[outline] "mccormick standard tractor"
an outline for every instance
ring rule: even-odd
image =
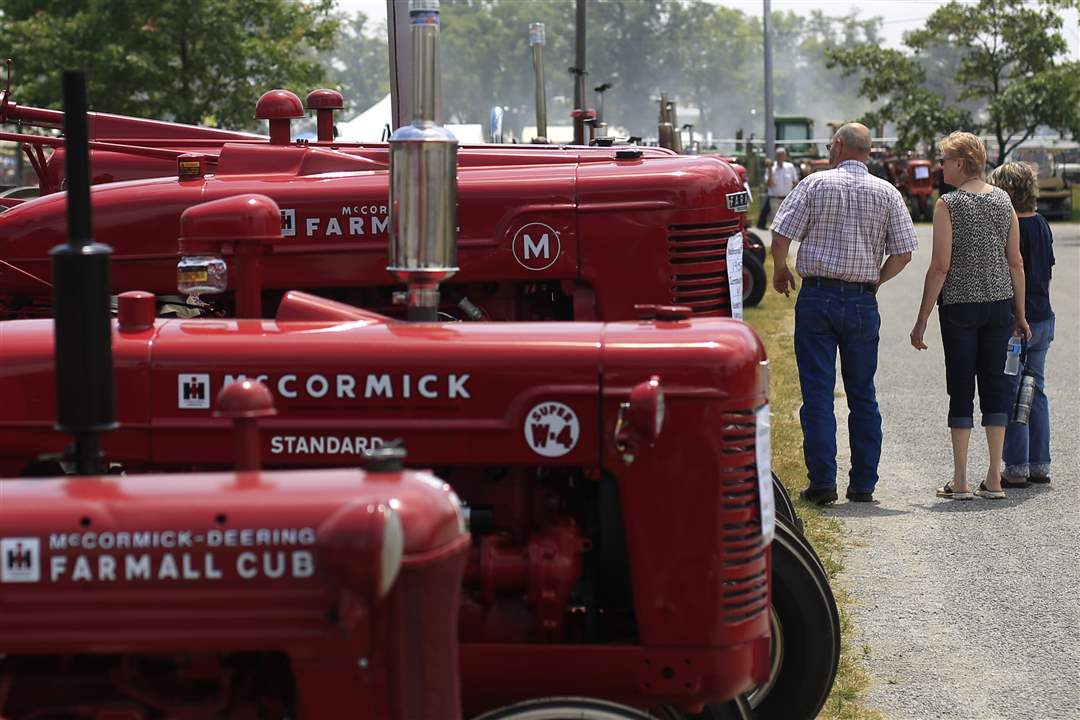
[[[404,471],[389,452],[375,459],[366,470],[259,471],[256,419],[274,414],[270,391],[254,382],[233,383],[216,398],[217,417],[236,422],[235,472],[130,476],[101,473],[98,432],[115,427],[107,271],[108,249],[90,241],[85,146],[73,153],[71,243],[56,249],[56,357],[43,360],[57,369],[57,382],[33,400],[75,438],[75,473],[58,479],[0,479],[0,716],[8,720],[76,719],[115,720],[285,720],[461,718],[456,633],[458,599],[469,545],[460,503],[447,485],[427,472]],[[65,74],[65,103],[77,123],[86,100],[81,75]],[[154,322],[152,317],[127,316],[126,322]],[[225,444],[234,442],[227,427],[222,427]]]

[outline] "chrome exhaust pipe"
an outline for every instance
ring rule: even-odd
[[[389,263],[387,270],[407,286],[407,311],[409,321],[437,321],[440,294],[438,285],[457,273],[456,216],[457,203],[456,170],[457,139],[436,119],[436,105],[441,83],[439,72],[439,0],[409,0],[410,33],[413,46],[413,96],[414,118],[411,124],[400,127],[390,136],[390,202]]]

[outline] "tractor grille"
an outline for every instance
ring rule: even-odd
[[[721,451],[724,464],[720,477],[721,503],[725,521],[720,529],[723,572],[724,580],[721,611],[724,622],[729,624],[740,623],[768,611],[768,578],[766,574],[765,551],[761,535],[760,501],[758,492],[755,446],[755,417],[752,411],[728,411],[721,417]]]
[[[712,223],[672,225],[668,227],[668,253],[671,276],[672,304],[691,307],[695,314],[730,316],[731,308],[726,261],[727,242],[729,237],[739,231],[739,219]]]

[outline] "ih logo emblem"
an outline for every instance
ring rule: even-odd
[[[0,582],[7,583],[34,583],[40,581],[40,542],[38,538],[7,538],[0,540]]]
[[[183,409],[210,409],[210,376],[206,374],[178,374],[178,408]]]
[[[574,410],[565,404],[557,402],[545,402],[537,405],[527,414],[524,430],[526,442],[533,451],[544,457],[560,457],[569,453],[576,445],[580,437],[580,424]]]
[[[282,237],[292,237],[296,235],[296,209],[280,209],[282,229]]]
[[[520,265],[529,270],[538,271],[544,270],[552,266],[560,256],[561,250],[561,240],[558,232],[544,223],[534,222],[525,225],[516,232],[513,239],[512,250],[515,258]]]

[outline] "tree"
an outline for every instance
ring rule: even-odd
[[[314,53],[331,48],[337,23],[331,12],[334,0],[159,0],[153,3],[119,2],[112,0],[6,0],[0,20],[0,53],[16,60],[12,95],[24,104],[60,107],[60,72],[73,67],[87,71],[89,99],[94,110],[237,128],[254,128],[253,106],[262,91],[282,86],[303,93],[323,83],[325,73]]]
[[[341,16],[333,50],[323,53],[319,61],[328,69],[329,86],[343,93],[347,115],[354,115],[365,110],[383,98],[389,91],[389,60],[386,24],[378,24],[373,27],[364,13],[358,12],[352,16]]]
[[[1061,32],[1062,22],[1058,9],[1079,4],[1074,0],[1050,0],[1038,5],[1016,0],[981,0],[976,4],[953,1],[935,11],[927,20],[924,28],[905,34],[905,44],[915,52],[913,58],[882,48],[868,46],[856,52],[831,52],[830,62],[843,68],[845,74],[865,72],[863,95],[870,99],[884,96],[890,99],[879,111],[897,121],[902,131],[911,134],[911,128],[929,117],[933,124],[958,120],[949,115],[959,110],[946,108],[942,95],[926,87],[926,76],[918,61],[920,55],[946,44],[960,53],[952,78],[959,90],[955,101],[972,101],[984,117],[979,126],[996,137],[999,163],[1021,143],[1033,135],[1041,124],[1071,132],[1078,126],[1080,82],[1075,63],[1058,63],[1055,59],[1068,49]],[[881,66],[891,70],[883,77],[870,78]],[[937,133],[957,128],[937,125]],[[912,107],[925,109],[925,114],[909,112]]]
[[[881,102],[878,108],[864,114],[859,120],[870,127],[888,122],[896,122],[898,130],[898,145],[900,149],[914,149],[920,142],[931,147],[935,139],[948,131],[961,129],[976,130],[970,115],[965,109],[947,105],[940,97],[924,87],[927,77],[925,69],[917,62],[897,50],[870,45],[858,47],[830,49],[826,54],[829,68],[838,65],[845,69],[844,77],[854,74],[853,68],[859,68],[863,74],[858,91],[860,95],[871,102]]]

